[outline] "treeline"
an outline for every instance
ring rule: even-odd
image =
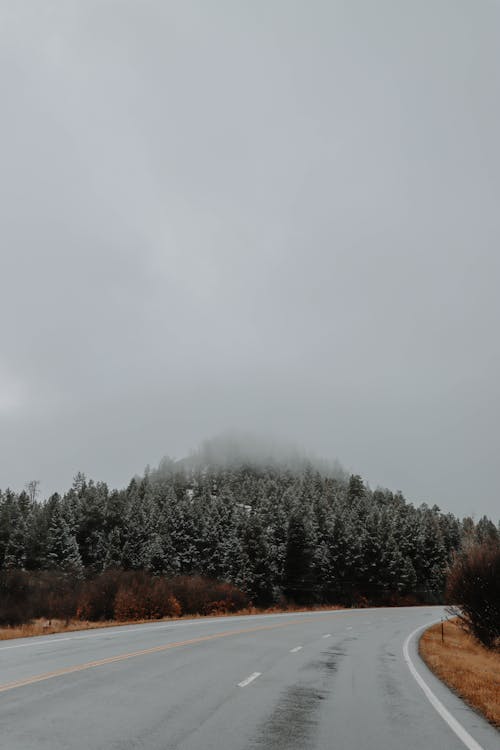
[[[0,576],[5,583],[9,571],[46,571],[68,580],[88,583],[106,571],[144,571],[154,577],[202,576],[230,583],[255,605],[266,605],[285,600],[301,604],[324,603],[386,602],[407,600],[442,601],[445,569],[454,551],[473,541],[499,540],[499,529],[486,516],[475,524],[469,517],[463,520],[424,504],[416,508],[400,494],[381,489],[371,491],[356,474],[348,477],[304,465],[297,469],[275,465],[200,468],[165,460],[158,468],[133,479],[125,490],[110,490],[106,484],[77,475],[71,488],[62,496],[56,493],[43,502],[37,496],[36,483],[21,493],[0,491]]]

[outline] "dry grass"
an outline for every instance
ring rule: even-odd
[[[68,621],[55,619],[50,620],[38,619],[30,623],[21,625],[0,627],[0,641],[12,639],[69,632],[82,630],[142,624],[149,622],[157,622],[161,620],[100,621],[96,622],[73,619]],[[326,611],[344,609],[337,605],[326,606],[302,607],[291,606],[286,608],[274,607],[267,609],[251,607],[234,613],[214,612],[208,615],[191,614],[175,618],[163,618],[163,620],[201,619],[205,617],[228,617],[245,615],[276,614],[288,612],[319,611]]]
[[[500,652],[488,650],[463,631],[456,621],[444,622],[444,644],[441,639],[441,624],[439,623],[426,630],[420,641],[419,650],[422,657],[431,670],[475,709],[482,713],[495,727],[500,728]]]
[[[7,626],[0,628],[0,641],[11,639],[52,634],[113,626],[131,623],[105,622],[92,622],[76,620],[69,620],[69,621],[54,619],[53,620],[37,619],[30,623],[14,626]]]

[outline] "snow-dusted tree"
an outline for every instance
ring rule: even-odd
[[[5,551],[4,558],[4,567],[8,569],[16,568],[24,570],[28,556],[28,534],[29,532],[27,522],[22,513],[16,508],[11,517],[11,529]]]
[[[84,570],[87,579],[105,568],[122,568],[164,574],[202,574],[231,582],[247,591],[257,603],[278,599],[283,592],[300,601],[354,601],[358,595],[375,600],[397,590],[438,599],[443,589],[443,572],[454,551],[481,540],[498,538],[498,528],[488,519],[459,521],[456,517],[425,505],[416,508],[400,494],[378,488],[373,493],[360,477],[319,471],[305,461],[267,464],[223,462],[212,465],[170,461],[132,481],[126,490],[108,490],[107,486],[77,474],[70,490],[61,498],[56,493],[45,502],[28,493],[0,492],[0,567],[45,568]]]
[[[123,555],[123,547],[121,535],[119,526],[116,526],[109,531],[106,539],[105,548],[106,553],[105,555],[103,567],[105,569],[122,567],[121,566]]]
[[[289,521],[288,528],[284,572],[284,591],[287,597],[298,603],[310,601],[314,587],[313,548],[312,532],[310,519],[298,508],[292,515]]]
[[[72,534],[69,526],[58,506],[53,514],[48,535],[47,568],[58,570],[71,574],[76,577],[81,577],[83,573],[83,565],[75,536]]]
[[[273,588],[274,582],[272,572],[272,566],[269,556],[269,546],[267,534],[258,513],[251,511],[247,515],[242,538],[244,553],[248,561],[248,577],[244,588],[257,604],[269,604],[273,597]]]
[[[476,524],[475,533],[475,539],[478,544],[491,544],[496,545],[500,544],[500,535],[498,530],[494,523],[487,517],[483,516]]]
[[[351,475],[349,479],[348,490],[348,498],[350,502],[354,501],[365,496],[366,489],[361,476],[357,475]]]

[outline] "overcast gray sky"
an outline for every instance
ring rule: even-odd
[[[324,457],[334,457],[369,480],[460,514],[499,515],[500,315],[500,3],[492,0],[178,0],[0,0],[0,485],[21,488],[28,479],[41,479],[43,494],[67,488],[77,469],[118,486],[165,454],[181,457],[210,435],[233,428],[280,436]]]

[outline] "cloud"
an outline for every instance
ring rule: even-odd
[[[0,415],[8,415],[13,413],[20,409],[24,402],[24,394],[22,386],[15,378],[0,370]]]
[[[283,435],[306,450],[340,461],[369,479],[460,512],[494,509],[498,494],[496,460],[492,453],[499,415],[498,276],[500,168],[498,86],[498,6],[445,3],[434,9],[416,5],[410,13],[389,0],[376,4],[314,3],[306,11],[300,2],[241,3],[62,1],[28,2],[2,9],[0,85],[4,102],[0,144],[1,292],[0,296],[1,360],[10,380],[2,401],[0,485],[21,485],[35,475],[47,491],[64,488],[78,468],[118,485],[167,452],[180,457],[208,436],[230,429]]]

